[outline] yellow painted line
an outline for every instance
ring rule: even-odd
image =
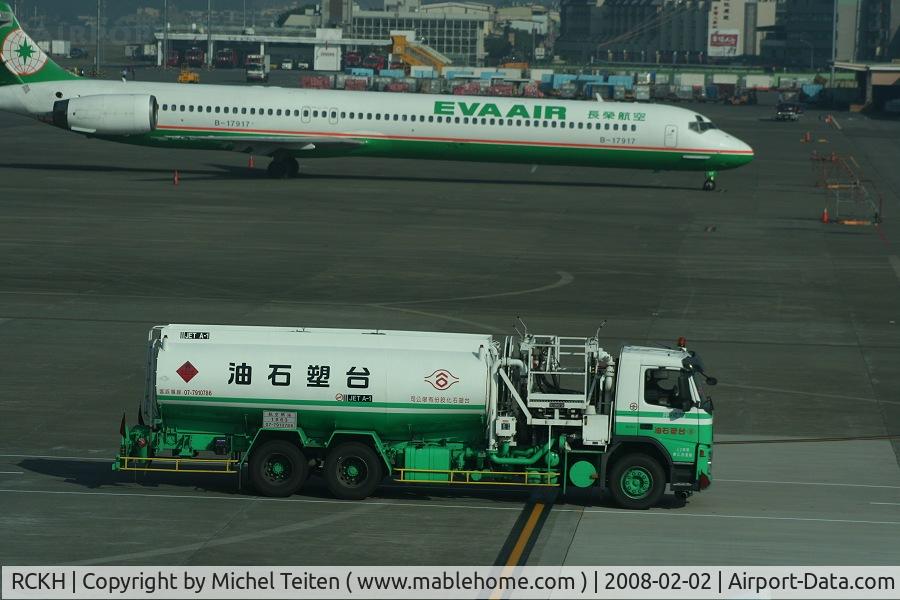
[[[507,567],[516,566],[539,519],[545,507],[544,503],[536,503],[531,514],[525,524],[516,543],[511,552],[506,565]]]
[[[538,502],[534,506],[507,560],[500,577],[507,577],[511,575],[519,560],[534,530],[545,507],[543,503]],[[500,600],[503,595],[503,590],[498,589],[490,596],[490,600]]]

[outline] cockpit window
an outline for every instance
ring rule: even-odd
[[[689,124],[689,129],[702,134],[709,130],[718,129],[718,127],[713,123],[711,121],[705,120],[701,116],[697,115],[695,121]]]

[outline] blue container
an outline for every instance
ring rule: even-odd
[[[812,99],[818,96],[823,90],[823,86],[819,84],[803,84],[802,87],[802,91],[805,97]]]
[[[405,77],[405,71],[398,69],[383,69],[379,71],[379,75],[383,77],[396,78],[400,78]]]
[[[354,67],[350,69],[350,74],[355,76],[370,77],[374,76],[374,69]]]
[[[578,77],[576,75],[564,74],[554,74],[552,80],[552,86],[554,89],[558,89],[566,83],[571,82],[577,81]]]
[[[718,92],[719,90],[717,85],[710,85],[706,87],[706,95],[707,99],[714,101],[718,99]]]

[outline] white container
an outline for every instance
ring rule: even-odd
[[[745,82],[744,86],[748,89],[769,90],[772,86],[772,77],[768,75],[747,75],[745,78]]]
[[[717,73],[713,74],[712,83],[714,84],[737,85],[738,81],[738,75],[735,74]]]
[[[697,86],[701,87],[705,86],[705,75],[701,73],[682,73],[676,76],[676,84],[683,87],[697,87]]]
[[[314,70],[319,71],[339,71],[341,64],[341,52],[339,47],[333,46],[329,47],[317,46],[314,52]]]
[[[71,42],[66,40],[53,40],[51,44],[51,54],[57,56],[61,56],[68,57],[71,52]]]
[[[433,78],[435,75],[435,71],[434,67],[428,66],[414,66],[410,68],[410,75],[415,78]]]

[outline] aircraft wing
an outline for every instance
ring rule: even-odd
[[[297,137],[275,136],[236,136],[232,137],[217,135],[181,135],[168,138],[189,141],[218,142],[227,150],[264,155],[271,155],[280,150],[313,152],[319,150],[353,149],[362,145],[364,141],[355,139],[339,137]]]

